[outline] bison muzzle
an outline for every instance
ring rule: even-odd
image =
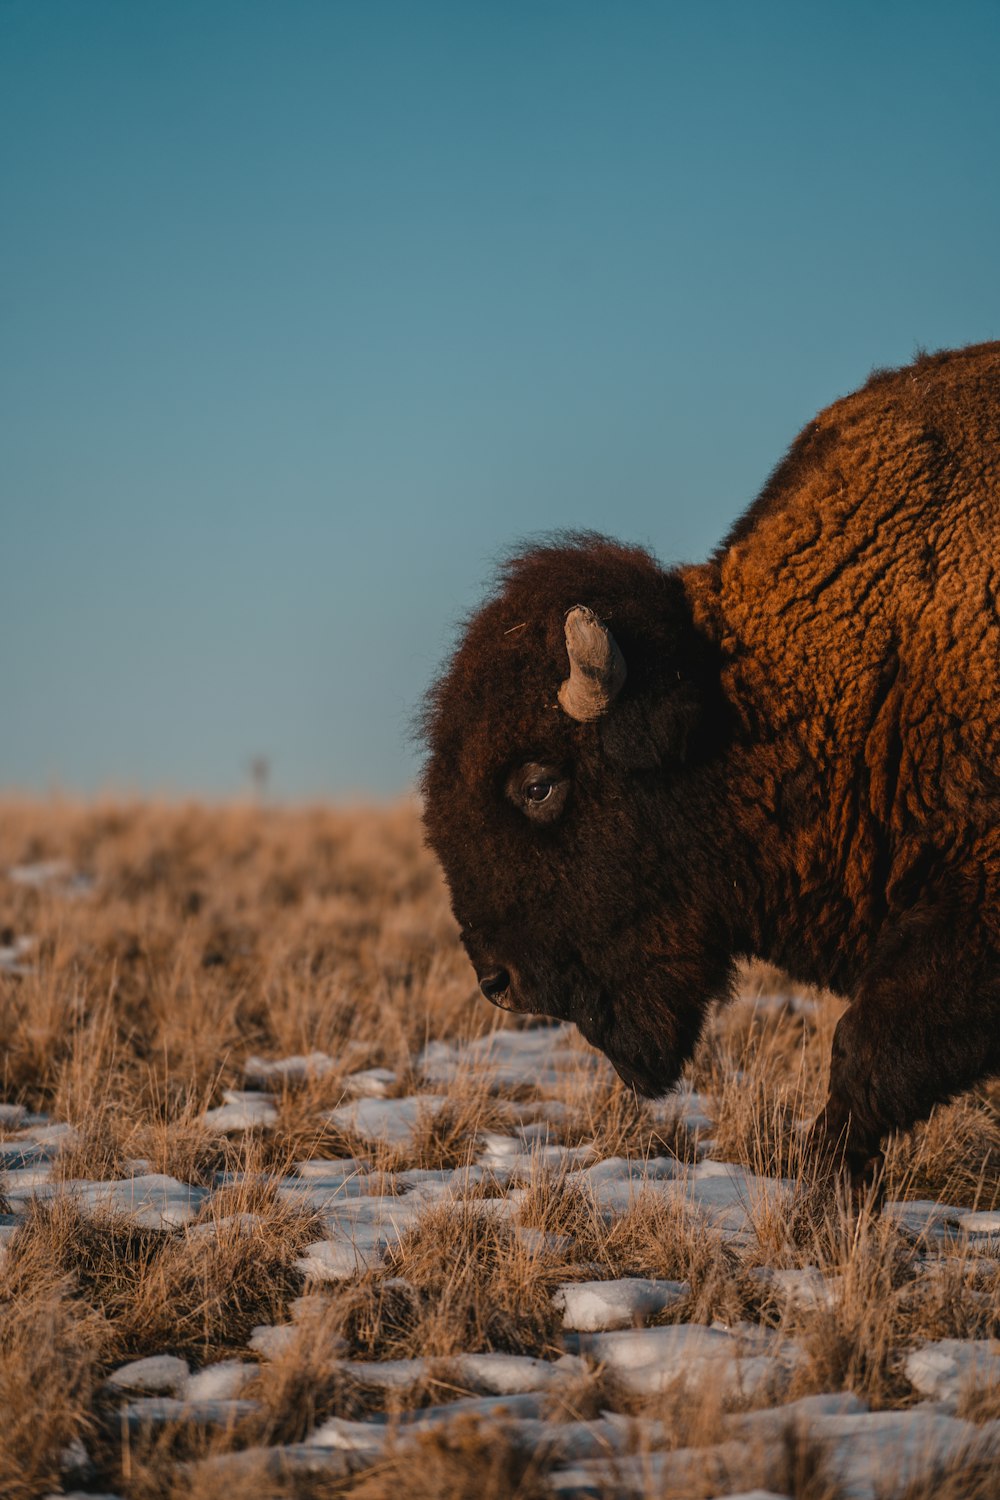
[[[706,564],[665,570],[647,553],[588,533],[527,551],[509,561],[427,701],[426,833],[444,868],[463,941],[488,999],[508,1009],[573,1020],[636,1089],[653,1096],[671,1088],[694,1047],[711,1001],[727,996],[739,958],[756,954],[851,999],[836,1033],[822,1133],[858,1172],[885,1137],[1000,1067],[1000,483],[1000,344],[984,344],[882,373],[810,422],[716,554]]]

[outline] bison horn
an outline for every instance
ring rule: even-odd
[[[592,610],[584,606],[576,606],[567,613],[565,624],[565,636],[570,665],[570,676],[561,683],[558,695],[561,706],[570,717],[581,722],[593,721],[606,711],[623,686],[626,676],[625,661],[611,633]]]

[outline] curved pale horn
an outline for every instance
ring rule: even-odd
[[[626,676],[625,661],[611,633],[592,610],[584,606],[576,606],[567,613],[565,624],[566,645],[570,663],[570,676],[561,683],[558,694],[559,703],[570,717],[583,723],[594,720],[604,713],[623,686]]]

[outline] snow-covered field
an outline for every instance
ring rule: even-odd
[[[889,1153],[885,1206],[857,1208],[810,1174],[801,1127],[818,1105],[838,1000],[794,991],[773,971],[748,970],[738,1000],[716,1017],[679,1094],[653,1106],[637,1101],[569,1026],[519,1026],[479,1000],[411,806],[355,813],[7,805],[0,835],[0,1019],[6,1057],[0,1113],[0,1494],[13,1499],[79,1491],[125,1497],[312,1496],[776,1496],[883,1500],[1000,1495],[1000,1111],[995,1089],[957,1103]]]

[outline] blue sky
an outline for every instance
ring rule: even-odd
[[[0,0],[0,785],[231,794],[244,788],[249,757],[270,755],[275,793],[289,797],[393,793],[412,781],[417,759],[407,729],[416,702],[500,552],[517,539],[558,527],[592,527],[650,544],[666,562],[706,555],[810,415],[881,365],[906,362],[915,350],[1000,337],[1000,6],[990,3],[779,4],[412,3]]]

